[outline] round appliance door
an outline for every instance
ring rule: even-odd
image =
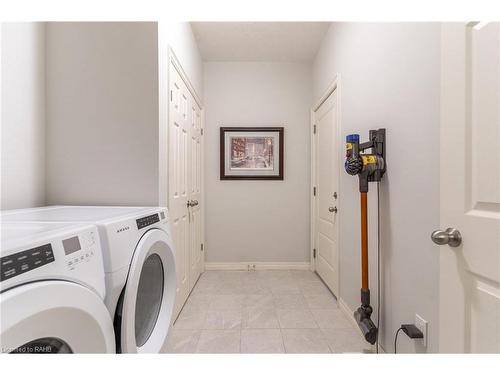
[[[1,293],[0,308],[1,315],[0,336],[1,353],[115,353],[115,341],[112,321],[108,311],[103,302],[96,293],[87,288],[75,283],[66,281],[40,281],[19,286]]]
[[[123,296],[121,316],[121,352],[126,353],[159,353],[167,337],[171,322],[175,299],[176,279],[175,262],[172,244],[166,232],[158,229],[151,229],[144,234],[136,247],[131,264]]]

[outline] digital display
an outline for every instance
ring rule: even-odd
[[[160,221],[159,216],[158,214],[153,214],[136,220],[137,226],[139,230],[150,225],[151,225]]]
[[[24,273],[55,261],[55,260],[51,244],[46,244],[41,246],[40,246],[17,253],[8,256],[0,257],[0,282]]]
[[[80,242],[78,236],[76,236],[64,240],[62,241],[64,250],[65,251],[65,255],[69,255],[81,249]]]

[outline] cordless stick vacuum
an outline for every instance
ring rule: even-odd
[[[386,171],[385,156],[385,129],[369,130],[369,141],[359,144],[359,134],[351,134],[346,137],[346,154],[345,169],[348,174],[359,176],[359,188],[361,196],[361,260],[362,276],[361,299],[361,305],[354,313],[354,317],[367,342],[373,345],[377,341],[378,328],[371,319],[371,315],[373,311],[370,302],[368,251],[368,222],[367,195],[369,188],[369,182],[373,181],[377,182],[381,180]],[[371,149],[370,153],[364,152]]]

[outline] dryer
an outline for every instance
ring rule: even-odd
[[[98,227],[102,246],[106,285],[106,294],[105,303],[114,322],[117,352],[132,353],[157,353],[161,351],[171,326],[176,292],[176,272],[174,250],[166,208],[142,207],[69,206],[50,206],[41,208],[9,211],[2,212],[2,220],[11,221],[91,223]]]
[[[58,224],[54,223],[10,223],[0,222],[1,230],[0,265],[0,350],[4,353],[115,353],[115,341],[112,321],[104,304],[105,288],[103,264],[98,232],[97,228],[93,225]]]

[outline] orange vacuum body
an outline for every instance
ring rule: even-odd
[[[373,310],[370,304],[369,274],[368,257],[368,218],[367,197],[369,182],[373,181],[377,182],[381,180],[386,171],[385,154],[385,129],[370,130],[369,136],[370,141],[360,144],[358,134],[351,134],[346,137],[346,154],[345,169],[348,174],[359,176],[359,187],[361,198],[361,266],[362,273],[361,288],[361,305],[354,313],[354,317],[365,338],[370,344],[374,344],[377,340],[378,332],[378,328],[371,319],[371,315]],[[365,152],[369,149],[371,149],[370,153]]]

